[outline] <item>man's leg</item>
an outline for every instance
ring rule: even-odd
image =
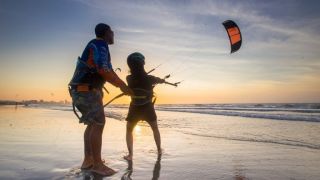
[[[93,123],[92,126],[91,134],[90,138],[92,151],[93,156],[93,160],[95,164],[100,163],[102,163],[101,155],[102,139],[102,135],[104,127],[104,125],[99,125],[95,123]]]
[[[161,138],[158,126],[156,119],[155,121],[148,122],[151,127],[153,132],[154,138],[157,148],[158,151],[158,155],[161,155],[162,154],[161,145]]]
[[[124,156],[124,159],[129,160],[129,161],[132,160],[133,152],[133,130],[137,123],[138,122],[133,122],[127,121],[126,134],[126,138],[127,146],[129,154],[126,156]]]
[[[92,128],[92,125],[87,125],[87,126],[84,133],[84,160],[82,164],[81,169],[87,169],[92,167],[93,165],[93,159],[91,146],[90,137],[91,132]]]
[[[92,171],[102,175],[105,176],[110,176],[116,173],[117,172],[110,168],[105,165],[104,164],[101,158],[102,137],[103,129],[104,129],[104,125],[101,125],[94,123],[93,122],[92,127],[90,137],[91,146],[93,158],[93,166]]]

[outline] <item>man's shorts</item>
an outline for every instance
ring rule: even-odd
[[[105,117],[102,98],[103,98],[103,94],[102,91],[95,89],[87,92],[78,92],[74,90],[71,90],[72,99],[75,106],[81,113],[82,115],[80,119],[79,123],[83,123],[87,125],[94,123],[101,125],[105,125]]]

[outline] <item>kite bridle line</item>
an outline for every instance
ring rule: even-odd
[[[162,65],[162,63],[160,64],[154,68],[147,72],[147,74],[149,74],[155,70]]]
[[[227,20],[222,23],[225,27],[226,31],[227,30],[232,27],[230,26],[237,28],[238,32],[237,36],[238,35],[240,36],[240,40],[239,40],[236,42],[235,43],[238,47],[233,48],[232,46],[231,53],[232,53],[236,51],[241,47],[242,41],[242,36],[239,28],[238,25],[231,20]],[[170,74],[169,74],[163,78],[164,82],[162,83],[170,85],[177,87],[182,81],[174,83],[171,83],[164,80],[168,78],[172,75]],[[147,74],[149,74],[154,71],[164,63],[162,63],[160,64],[154,68],[147,72]],[[121,94],[120,94],[114,98],[112,100],[109,104],[114,100],[124,95],[123,93]],[[232,44],[232,39],[229,33],[228,32],[228,36],[231,44]],[[195,50],[191,56],[198,52],[196,51]],[[166,63],[169,61],[165,61]],[[184,68],[183,70],[185,70]]]

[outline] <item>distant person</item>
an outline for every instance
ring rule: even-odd
[[[78,60],[73,78],[69,84],[70,94],[72,98],[74,106],[80,111],[82,115],[78,122],[86,124],[87,126],[84,133],[84,159],[80,169],[88,169],[103,176],[110,176],[117,172],[105,165],[101,157],[102,135],[105,123],[105,117],[102,98],[103,98],[103,93],[102,89],[106,81],[110,83],[114,86],[119,87],[121,91],[128,95],[132,94],[132,92],[122,80],[117,76],[112,67],[108,45],[114,44],[114,34],[110,27],[106,24],[101,23],[95,26],[95,30],[96,38],[90,41],[85,48],[81,56]]]
[[[145,62],[145,57],[140,53],[136,52],[129,55],[127,59],[127,63],[129,67],[131,74],[127,76],[127,82],[129,87],[134,91],[134,95],[132,98],[126,120],[127,121],[126,136],[127,147],[129,152],[129,154],[123,157],[127,160],[132,160],[133,154],[133,130],[136,125],[140,120],[144,120],[149,124],[152,129],[159,156],[162,154],[161,145],[161,140],[160,133],[158,128],[157,119],[156,113],[154,107],[154,103],[152,102],[153,92],[153,88],[156,84],[165,82],[163,79],[153,76],[147,74],[144,68]]]

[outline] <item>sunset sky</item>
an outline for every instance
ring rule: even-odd
[[[169,73],[173,76],[168,81],[174,82],[184,80],[180,87],[176,88],[166,85],[159,85],[155,88],[158,98],[158,103],[253,103],[276,102],[320,102],[320,10],[320,1],[303,0],[253,1],[217,1],[199,0],[189,1],[185,0],[177,1],[150,0],[140,1],[115,1],[57,0],[53,1],[45,0],[34,0],[22,1],[0,0],[0,99],[5,100],[41,99],[50,100],[71,100],[67,91],[67,85],[73,73],[77,57],[81,54],[88,41],[94,38],[94,28],[96,24],[101,22],[109,24],[115,33],[115,44],[110,46],[113,67],[122,69],[118,74],[123,80],[128,74],[128,68],[126,64],[126,58],[130,53],[138,51],[144,54],[146,58],[146,71],[163,64],[151,74],[162,78]],[[237,52],[231,55],[229,40],[225,30],[221,23],[228,19],[234,20],[240,27],[243,38],[242,48]],[[111,95],[105,95],[104,102],[121,92],[107,83],[105,86],[111,91]],[[117,103],[128,103],[128,98],[122,98]]]

